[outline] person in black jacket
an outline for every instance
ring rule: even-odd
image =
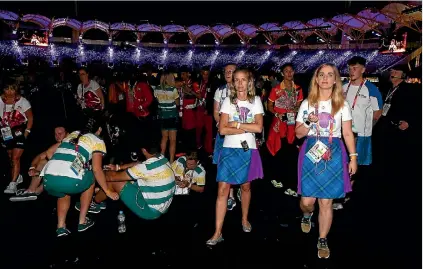
[[[391,184],[392,187],[397,188],[399,179],[403,179],[405,174],[412,174],[410,170],[420,166],[421,162],[417,156],[421,156],[421,89],[412,84],[405,83],[406,73],[408,70],[407,66],[398,65],[391,68],[389,80],[393,84],[383,97],[383,110],[382,115],[375,127],[375,133],[374,142],[376,145],[374,152],[376,154],[375,159],[383,177],[384,184]]]

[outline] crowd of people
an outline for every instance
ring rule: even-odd
[[[331,227],[334,209],[341,209],[356,180],[366,180],[366,168],[373,163],[372,154],[374,150],[386,151],[380,164],[406,164],[400,153],[410,145],[419,129],[419,118],[413,109],[418,106],[419,94],[405,82],[407,70],[402,65],[391,68],[389,89],[381,91],[372,83],[365,79],[366,59],[354,55],[348,62],[350,80],[343,85],[338,68],[330,63],[322,64],[313,72],[307,95],[298,82],[294,81],[295,67],[289,63],[282,66],[280,74],[270,74],[267,80],[248,69],[229,62],[222,70],[215,71],[206,66],[201,68],[199,77],[194,78],[188,68],[183,68],[175,74],[169,71],[163,71],[157,79],[147,67],[144,73],[124,73],[113,78],[107,86],[103,80],[91,78],[87,68],[79,68],[78,73],[80,82],[75,91],[63,75],[55,85],[73,93],[79,113],[74,115],[76,124],[58,123],[55,129],[56,143],[34,158],[28,170],[31,182],[26,190],[17,189],[23,181],[20,159],[34,124],[29,91],[21,91],[16,80],[9,77],[3,79],[0,106],[2,145],[7,152],[10,162],[10,182],[4,192],[12,195],[11,201],[35,200],[44,191],[57,198],[57,237],[70,235],[66,220],[72,194],[81,196],[76,208],[80,213],[77,232],[83,232],[95,224],[86,213],[98,213],[106,208],[106,199],[119,200],[140,219],[153,220],[165,214],[174,203],[188,203],[179,197],[198,197],[204,190],[207,169],[200,163],[210,161],[217,166],[217,191],[214,232],[205,244],[213,246],[223,242],[223,225],[226,213],[236,206],[235,191],[239,186],[238,195],[242,210],[241,227],[246,234],[252,232],[253,227],[248,218],[251,199],[251,181],[265,178],[276,188],[284,188],[286,196],[301,196],[299,204],[303,214],[299,227],[305,233],[310,233],[316,200],[319,206],[317,252],[319,258],[329,258],[330,252],[327,236]],[[261,154],[266,149],[271,157],[266,163],[262,162]],[[383,134],[372,140],[372,135],[379,132]],[[386,169],[386,177],[395,170]]]

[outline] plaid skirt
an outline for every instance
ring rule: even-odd
[[[246,183],[259,178],[263,178],[263,170],[260,155],[257,149],[251,149],[245,152],[242,148],[222,148],[220,153],[218,162],[217,167],[217,176],[216,178],[217,182],[224,182],[228,183],[232,185],[237,185]]]
[[[221,150],[222,150],[224,141],[224,136],[223,136],[218,133],[216,137],[215,142],[213,156],[213,164],[218,164],[218,162]]]
[[[357,146],[356,144],[358,156],[357,162],[358,160],[358,165],[370,165],[372,162],[372,145],[371,140],[372,140],[371,136],[363,137],[365,136],[358,136],[357,139]]]
[[[347,192],[351,192],[351,184],[348,169],[348,157],[342,140],[338,138],[333,138],[332,144],[329,145],[327,137],[321,137],[320,140],[331,149],[331,160],[327,161],[322,160],[315,164],[306,156],[306,154],[310,148],[314,146],[317,140],[315,137],[308,137],[304,142],[299,154],[298,165],[298,194],[300,194],[304,197],[310,197],[328,199],[332,199],[343,198]]]

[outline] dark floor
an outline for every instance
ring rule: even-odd
[[[350,202],[346,204],[344,210],[335,211],[333,225],[328,238],[331,251],[330,260],[318,260],[316,246],[318,234],[317,213],[313,219],[317,223],[310,234],[303,234],[300,229],[300,212],[297,199],[283,194],[283,190],[273,188],[268,178],[254,182],[252,188],[252,203],[250,209],[250,219],[253,229],[251,234],[243,233],[240,222],[241,218],[239,203],[234,211],[227,213],[223,234],[226,241],[211,249],[204,242],[212,236],[214,225],[214,206],[216,194],[215,167],[206,163],[208,173],[203,214],[197,226],[189,225],[180,227],[180,219],[165,215],[157,221],[142,221],[128,211],[120,201],[108,201],[108,208],[99,214],[92,216],[97,224],[82,234],[77,232],[78,212],[71,206],[67,222],[72,234],[67,238],[56,239],[55,234],[56,216],[54,199],[45,193],[36,201],[11,203],[2,191],[8,182],[3,175],[0,194],[2,216],[0,220],[3,248],[0,255],[2,268],[88,268],[88,266],[126,268],[135,265],[139,268],[151,262],[155,268],[209,266],[240,268],[260,265],[265,268],[355,268],[367,266],[385,268],[421,268],[421,179],[406,171],[403,179],[415,183],[391,188],[394,179],[378,176],[381,169],[373,166],[364,182],[357,182]],[[32,147],[27,150],[23,159],[23,171],[27,169],[29,160],[52,141],[44,137],[40,142],[34,135]],[[124,235],[117,232],[117,210],[124,210],[127,218],[127,231]],[[49,126],[51,115],[44,111],[44,120],[38,120],[38,133],[42,133],[44,127]],[[268,161],[267,155],[263,154],[263,163]],[[183,210],[171,206],[172,212]],[[28,185],[27,177],[22,187]]]

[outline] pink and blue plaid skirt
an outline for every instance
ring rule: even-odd
[[[259,178],[263,178],[264,177],[261,159],[258,149],[251,149],[245,152],[242,148],[222,148],[220,152],[219,158],[217,166],[217,182],[224,182],[228,183],[232,185],[237,185],[246,183]]]
[[[304,142],[299,154],[298,163],[298,194],[300,194],[304,197],[310,197],[328,199],[332,199],[343,198],[347,192],[351,192],[351,185],[348,167],[348,156],[343,143],[341,139],[337,138],[333,138],[333,142],[329,145],[327,137],[321,137],[320,140],[331,149],[331,160],[327,161],[322,160],[315,164],[306,156],[306,154],[310,148],[314,146],[317,140],[315,137],[308,137]]]

